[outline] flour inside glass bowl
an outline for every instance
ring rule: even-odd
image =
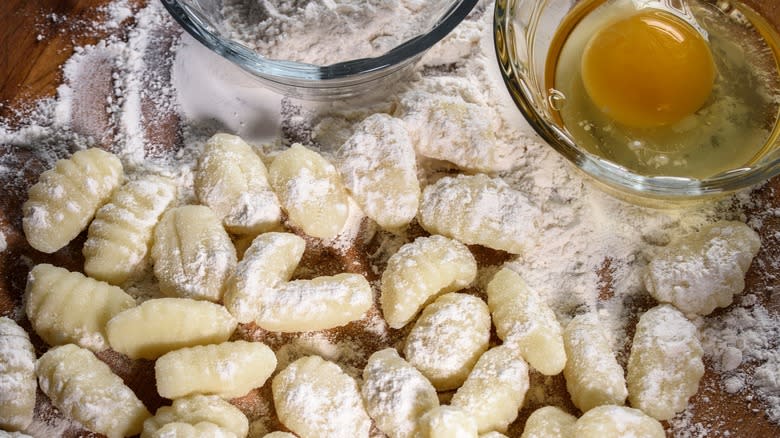
[[[354,59],[374,57],[385,53],[407,40],[424,32],[433,25],[450,2],[440,0],[224,0],[220,13],[224,16],[223,29],[229,37],[268,58],[301,62],[319,65],[327,65]]]

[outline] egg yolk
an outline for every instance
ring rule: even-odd
[[[711,93],[715,77],[715,69],[712,55],[706,41],[696,29],[681,19],[665,11],[650,8],[610,24],[596,32],[587,43],[581,60],[582,78],[587,93],[598,108],[614,120],[627,126],[643,128],[661,126],[676,122],[698,110],[705,102]]]

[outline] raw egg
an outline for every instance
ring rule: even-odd
[[[593,35],[585,46],[581,61],[581,73],[585,90],[599,110],[618,123],[637,128],[657,127],[674,123],[697,111],[707,100],[711,93],[716,74],[713,58],[707,40],[691,25],[669,12],[655,9],[644,9],[632,15],[607,24]]]

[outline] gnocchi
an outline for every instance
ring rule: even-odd
[[[487,350],[490,334],[491,322],[488,308],[484,301],[474,296],[453,292],[441,296],[425,308],[408,335],[404,349],[405,358],[432,382],[438,391],[458,388],[466,379],[472,368],[482,354]]]
[[[418,420],[425,412],[440,405],[436,390],[432,385],[420,372],[399,356],[395,349],[389,348],[371,354],[363,371],[363,384],[361,390],[369,415],[375,422],[376,426],[390,438],[415,438],[418,432]]]
[[[260,312],[264,295],[275,293],[272,290],[282,283],[289,280],[302,257],[306,245],[304,239],[292,233],[269,232],[257,236],[244,254],[242,261],[238,263],[236,270],[229,280],[224,297],[224,305],[236,318],[240,323],[248,323],[257,318]]]
[[[460,408],[475,420],[479,432],[483,433],[495,430],[505,432],[509,424],[516,418],[521,407],[530,384],[527,364],[513,348],[506,345],[500,345],[489,350],[482,354],[462,386],[457,391],[450,402],[452,406]]]
[[[269,167],[269,180],[288,216],[289,221],[295,226],[300,228],[307,235],[323,239],[331,239],[338,235],[346,223],[349,213],[348,198],[340,177],[335,167],[318,153],[296,143],[276,157]]]
[[[114,155],[101,149],[93,148],[76,152],[68,159],[59,160],[53,168],[42,173],[37,183],[29,189],[28,199],[22,206],[23,215],[22,224],[24,233],[29,243],[34,249],[46,253],[53,253],[65,246],[86,228],[100,206],[107,202],[116,188],[120,185],[124,177],[121,161]]]
[[[154,262],[154,273],[159,281],[160,291],[167,296],[217,301],[222,299],[227,279],[233,272],[237,263],[237,258],[234,246],[218,218],[208,207],[190,205],[171,209],[166,212],[155,229],[151,255]]]
[[[297,438],[296,436],[290,433],[281,431],[274,431],[263,436],[262,438]]]
[[[669,420],[687,407],[688,399],[698,391],[699,381],[704,374],[703,351],[697,335],[697,329],[681,312],[670,305],[659,305],[642,314],[636,327],[627,368],[627,380],[629,399],[632,406],[659,420]]]
[[[259,296],[260,306],[255,322],[259,326],[267,330],[287,332],[315,331],[341,326],[362,317],[373,303],[373,292],[367,280],[361,274],[344,273],[333,276],[323,276],[308,280],[297,280],[280,284],[276,289],[271,289]]]
[[[420,237],[410,243],[405,244],[393,255],[389,258],[386,268],[382,275],[380,301],[384,317],[390,327],[400,328],[408,324],[425,304],[438,295],[459,290],[467,286],[475,280],[477,271],[476,261],[467,247],[460,242],[441,236],[435,235],[428,237]]]
[[[420,225],[431,234],[439,234],[456,239],[468,245],[475,244],[515,254],[523,253],[525,249],[531,245],[532,238],[538,234],[536,223],[542,215],[540,209],[529,201],[524,194],[512,188],[500,178],[491,178],[483,174],[467,176],[445,177],[424,188],[418,218]]]
[[[363,404],[357,384],[354,379],[343,372],[339,366],[332,362],[326,361],[318,356],[307,356],[294,361],[273,378],[272,385],[273,398],[278,418],[284,425],[301,438],[368,438],[371,422]]]
[[[35,332],[50,345],[59,345],[73,343],[93,351],[100,351],[108,348],[106,324],[112,317],[135,306],[135,300],[120,288],[85,276],[81,274],[47,264],[38,264],[30,271],[27,281],[24,301],[26,314]]]
[[[627,396],[627,389],[622,367],[619,365],[597,316],[593,313],[586,313],[575,317],[567,326],[563,335],[567,361],[563,371],[567,389],[575,406],[584,412],[600,405],[623,405]]]
[[[0,429],[0,438],[35,438],[31,436],[24,433],[13,431],[15,432],[10,432]]]
[[[503,268],[493,276],[487,287],[488,305],[491,310],[498,337],[506,344],[514,345],[533,368],[546,375],[556,375],[562,371],[566,363],[566,354],[563,343],[562,329],[554,313],[538,293],[528,287],[518,274],[507,268]]]
[[[112,348],[117,351],[126,355],[132,359],[155,359],[168,352],[182,348],[227,341],[237,326],[237,322],[224,307],[210,302],[179,298],[161,298],[146,301],[138,306],[119,313],[106,324],[107,337]]]
[[[235,436],[243,438],[247,435],[249,428],[249,421],[242,411],[228,402],[216,396],[195,395],[174,400],[171,406],[164,406],[159,408],[153,417],[148,418],[143,424],[142,438],[157,436],[163,437],[166,425],[175,424],[195,426],[195,430],[206,430],[207,426],[196,427],[200,424],[210,424],[219,428],[222,433],[231,433]],[[173,426],[173,428],[184,430],[185,426]],[[195,436],[209,437],[213,435],[204,434]],[[192,436],[184,434],[175,436],[181,436],[185,438]],[[211,426],[207,428],[213,430]]]
[[[338,152],[338,166],[345,186],[366,215],[384,229],[398,229],[409,224],[415,217],[418,208],[421,189],[417,176],[416,155],[410,138],[402,121],[388,115],[379,113],[369,116],[360,123],[351,137],[342,145]]]
[[[35,353],[33,346],[26,331],[13,320],[6,317],[0,317],[0,428],[12,430],[19,430],[24,429],[32,423],[36,398]]]
[[[423,415],[419,421],[420,438],[478,438],[478,427],[476,421],[462,410],[453,406],[441,405],[430,410]]]
[[[194,394],[212,394],[225,398],[233,398],[243,396],[252,389],[262,386],[276,367],[276,358],[272,350],[264,344],[259,342],[234,341],[217,344],[184,348],[166,353],[155,361],[155,371],[157,390],[162,397],[174,399]]]
[[[86,274],[93,278],[117,285],[143,270],[148,259],[147,255],[151,244],[154,227],[162,214],[172,202],[176,194],[176,188],[169,179],[152,175],[125,184],[115,191],[110,201],[99,209],[88,229],[87,239],[82,250],[85,259],[84,270]]]
[[[112,370],[91,352],[72,344],[51,348],[39,358],[36,365],[36,372],[41,390],[49,397],[55,407],[93,432],[101,433],[111,438],[135,435],[141,432],[143,423],[150,415],[145,406]]]
[[[526,421],[523,432],[520,438],[575,438],[574,431],[574,425],[577,418],[557,407],[553,406],[546,406],[536,410],[530,415]]]
[[[602,405],[588,411],[575,422],[573,436],[577,438],[620,438],[631,437],[654,438],[665,438],[666,434],[660,422],[639,410],[622,406],[608,405]]]
[[[232,233],[241,234],[256,234],[276,228],[281,225],[281,211],[279,202],[268,181],[268,172],[263,162],[250,145],[237,136],[221,133],[217,133],[206,142],[205,149],[199,160],[199,167],[194,181],[195,189],[199,202],[211,208],[221,220],[227,230]]]
[[[188,423],[174,422],[166,424],[158,430],[149,434],[143,434],[141,438],[240,438],[235,434],[215,424],[207,422],[201,422],[194,425]]]
[[[686,314],[707,315],[716,308],[728,306],[732,301],[735,294],[741,293],[745,286],[744,278],[753,259],[757,254],[761,243],[758,234],[742,222],[719,222],[704,227],[699,231],[666,247],[651,260],[643,277],[645,286],[650,294],[660,302],[672,304]]]

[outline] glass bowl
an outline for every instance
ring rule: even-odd
[[[263,85],[288,96],[316,100],[332,100],[362,95],[382,87],[402,77],[428,49],[444,37],[462,21],[479,0],[431,0],[428,5],[434,13],[415,18],[417,28],[422,30],[409,36],[408,28],[401,43],[375,56],[347,60],[325,65],[318,65],[284,59],[273,59],[263,56],[231,37],[223,13],[224,0],[162,0],[163,4],[172,16],[185,30],[206,47],[247,71]],[[351,6],[361,6],[360,1]]]
[[[546,83],[546,61],[557,28],[564,18],[583,1],[576,0],[497,0],[494,21],[495,48],[502,77],[515,104],[534,130],[552,147],[607,192],[632,202],[655,206],[673,205],[668,201],[688,201],[721,194],[725,194],[760,183],[780,173],[780,129],[775,125],[761,151],[754,159],[708,177],[696,177],[656,175],[643,175],[585,149],[577,143],[557,114],[564,97]],[[780,11],[771,0],[749,0],[741,2],[764,18],[775,38],[780,27]],[[736,2],[711,1],[719,5]],[[773,47],[777,55],[779,48]]]

